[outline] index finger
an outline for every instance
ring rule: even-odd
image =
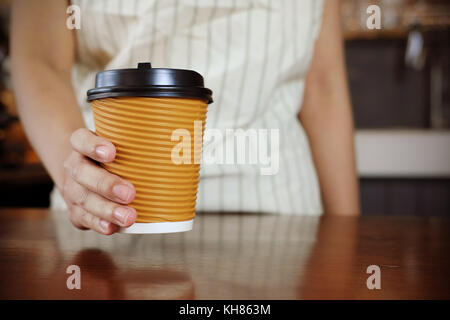
[[[114,145],[108,140],[102,137],[98,136],[93,132],[85,128],[80,128],[72,133],[70,140],[72,147],[78,152],[94,160],[105,163],[110,162],[114,160],[116,154],[116,150]]]

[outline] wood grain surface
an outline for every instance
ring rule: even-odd
[[[68,221],[66,212],[57,212],[44,209],[0,209],[0,299],[423,299],[450,299],[450,220],[435,218],[401,217],[364,217],[360,218],[289,216],[258,214],[217,214],[201,213],[197,215],[192,232],[158,235],[133,235],[117,234],[109,237],[75,229]],[[81,290],[69,290],[65,284],[69,275],[66,270],[69,265],[78,265],[81,271]],[[370,275],[366,273],[368,265],[378,265],[381,271],[381,290],[369,290],[365,283]]]

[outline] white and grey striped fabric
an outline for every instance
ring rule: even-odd
[[[305,77],[311,61],[315,40],[320,29],[323,4],[322,0],[129,0],[79,0],[71,2],[81,8],[81,29],[77,30],[78,52],[77,62],[73,69],[73,86],[87,126],[94,129],[90,107],[86,102],[86,91],[93,87],[96,72],[106,69],[136,67],[137,62],[150,61],[154,67],[193,69],[204,75],[206,86],[212,89],[215,102],[209,107],[206,129],[216,128],[221,130],[230,129],[280,129],[280,162],[278,175],[261,175],[258,166],[238,165],[202,165],[197,210],[224,211],[273,212],[283,214],[317,215],[322,213],[320,190],[306,135],[297,118],[297,114],[302,104]],[[229,138],[224,135],[224,141],[205,142],[204,153],[219,147]],[[65,206],[58,193],[54,192],[52,202],[53,207]]]

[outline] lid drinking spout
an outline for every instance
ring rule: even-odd
[[[143,63],[138,63],[138,69],[145,70],[151,69],[152,67],[150,62],[141,62]]]

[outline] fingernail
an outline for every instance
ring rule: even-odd
[[[113,193],[119,198],[123,201],[128,202],[130,201],[130,196],[131,198],[132,191],[128,186],[124,185],[117,185],[113,187]]]
[[[100,223],[101,228],[105,231],[110,231],[108,230],[109,228],[109,222],[105,221],[106,220],[101,220]]]
[[[95,148],[95,151],[98,157],[103,158],[101,159],[106,159],[108,155],[108,151],[106,147],[102,146]]]
[[[119,221],[120,221],[120,223],[125,225],[127,222],[127,220],[131,212],[130,211],[128,208],[120,207],[116,207],[118,208],[115,208],[113,213],[115,218]]]

